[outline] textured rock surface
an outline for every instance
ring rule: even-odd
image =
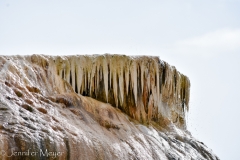
[[[98,56],[80,56],[58,57],[54,57],[54,63],[57,68],[57,74],[65,80],[72,86],[76,93],[80,93],[82,95],[89,96],[98,100],[109,103],[118,108],[138,121],[145,123],[150,121],[161,122],[163,118],[168,119],[173,122],[178,126],[184,128],[186,127],[185,116],[185,112],[188,108],[190,83],[187,77],[178,72],[174,67],[169,66],[166,62],[162,61],[157,57],[148,57],[144,56],[138,57],[133,57],[118,55],[104,55]]]
[[[188,109],[190,83],[187,77],[181,74],[173,67],[155,57],[132,57],[116,55],[74,56],[59,57],[36,55],[30,56],[0,56],[0,159],[126,159],[219,159],[203,143],[195,140],[186,129],[185,115]]]

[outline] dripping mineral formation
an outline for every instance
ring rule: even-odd
[[[156,57],[149,57],[145,56],[133,57],[121,55],[106,55],[80,56],[49,56],[43,55],[21,56],[0,56],[0,159],[57,159],[62,160],[69,159],[73,160],[110,159],[139,159],[144,160],[149,159],[177,159],[181,160],[204,159],[218,160],[217,156],[201,142],[192,137],[186,126],[186,117],[189,107],[190,82],[187,77],[179,72],[172,66]]]

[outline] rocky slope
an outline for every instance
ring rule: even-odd
[[[156,57],[131,57],[120,55],[107,55],[79,56],[45,56],[41,55],[23,56],[0,56],[0,159],[69,159],[73,160],[82,159],[180,159],[219,159],[203,143],[193,138],[187,129],[185,116],[188,110],[190,83],[187,77],[180,73],[173,67]]]

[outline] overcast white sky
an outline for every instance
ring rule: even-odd
[[[240,160],[240,126],[239,122],[240,108],[240,52],[240,0],[203,0],[199,1],[189,0],[182,1],[166,0],[92,0],[85,1],[77,0],[43,0],[39,1],[35,0],[0,0],[0,55],[19,54],[46,54],[57,55],[80,54],[95,54],[112,53],[132,55],[155,55],[175,66],[181,72],[187,75],[191,81],[191,89],[190,112],[188,118],[188,127],[194,136],[205,143],[209,147],[222,159],[227,160]]]

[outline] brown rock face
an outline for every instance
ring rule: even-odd
[[[186,129],[185,113],[188,109],[190,83],[187,77],[178,72],[175,68],[155,57],[131,57],[119,55],[70,56],[63,57],[55,56],[31,55],[33,56],[0,56],[0,159],[69,159],[73,160],[82,159],[203,159],[219,159],[203,143],[194,139]]]

